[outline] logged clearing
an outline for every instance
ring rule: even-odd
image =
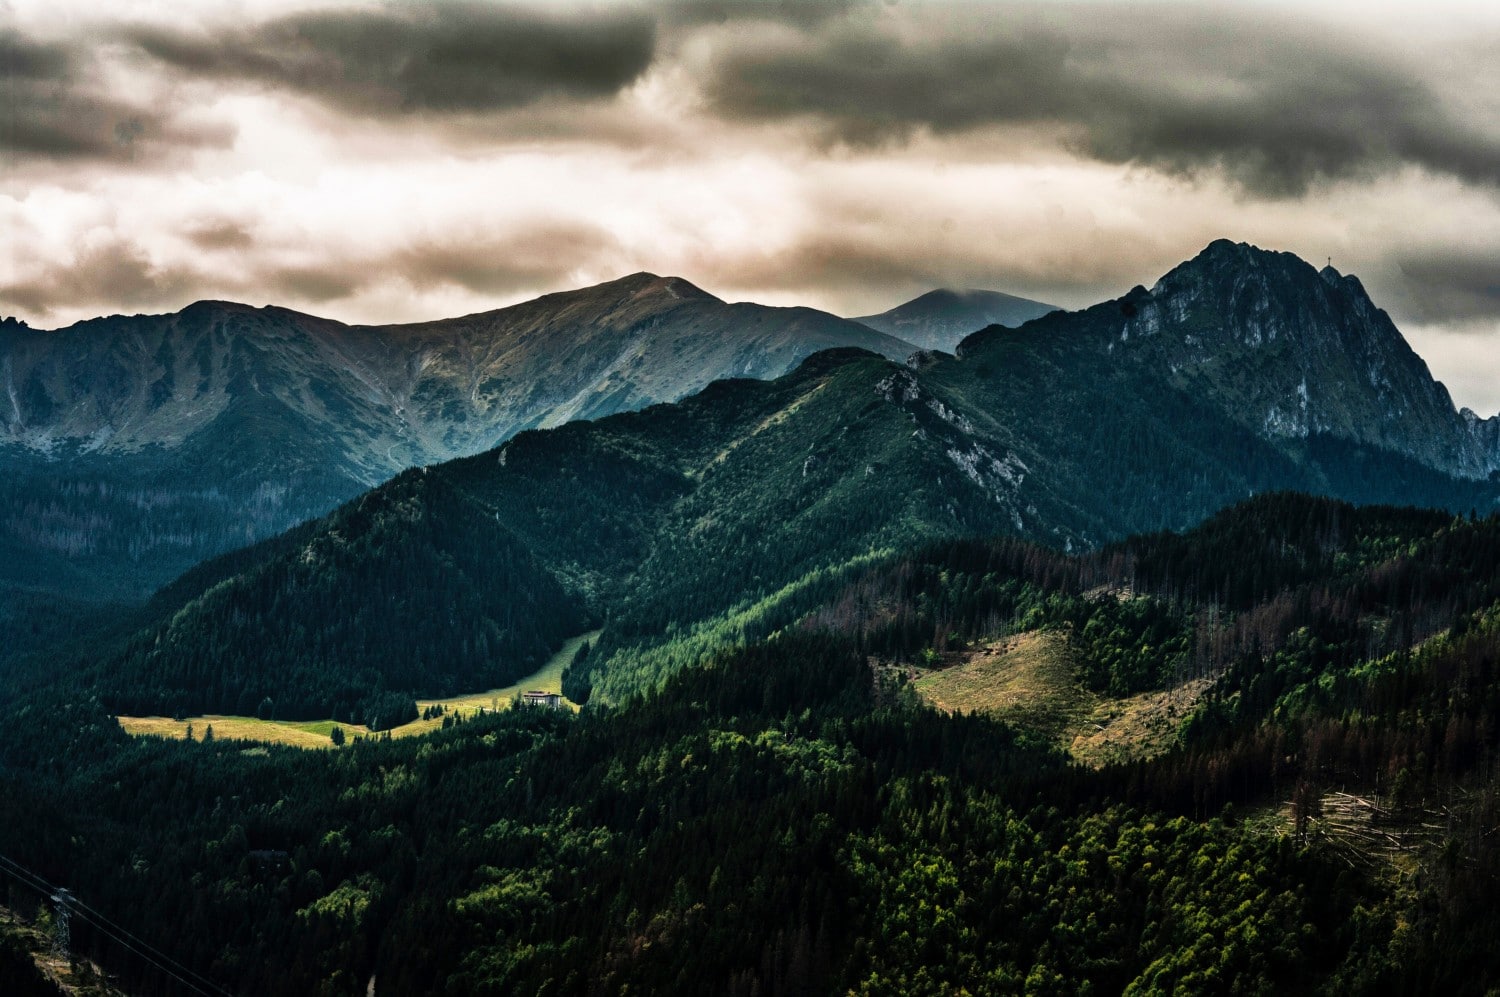
[[[1193,679],[1171,690],[1138,694],[1124,699],[1100,699],[1081,730],[1069,745],[1070,752],[1079,760],[1095,766],[1158,755],[1176,743],[1178,729],[1211,683],[1208,678]]]
[[[1292,800],[1246,809],[1241,821],[1265,835],[1303,842],[1315,841],[1343,863],[1371,875],[1385,877],[1413,898],[1428,864],[1437,855],[1448,829],[1471,818],[1482,797],[1465,789],[1450,790],[1444,803],[1430,809],[1423,803],[1399,803],[1371,788],[1365,793],[1330,791],[1304,798],[1302,818]],[[1283,795],[1292,795],[1296,789],[1288,785]]]
[[[1079,760],[1094,766],[1158,754],[1174,744],[1177,729],[1210,684],[1210,679],[1197,679],[1171,690],[1109,700],[1089,691],[1077,680],[1076,662],[1066,632],[1053,630],[1022,633],[969,650],[941,654],[939,668],[916,671],[913,686],[919,695],[944,711],[987,712],[1016,725],[1046,734]]]
[[[147,735],[181,739],[190,735],[196,740],[203,740],[211,726],[214,738],[267,742],[305,748],[332,748],[331,733],[336,726],[344,731],[347,744],[357,737],[371,735],[367,727],[328,720],[310,721],[279,721],[237,716],[203,715],[180,720],[167,717],[117,717],[126,733],[137,736]],[[418,714],[435,705],[441,705],[446,715],[467,715],[509,708],[516,697],[529,690],[560,693],[562,672],[585,641],[595,642],[600,630],[570,638],[538,671],[511,685],[487,691],[442,699],[417,700]],[[443,720],[439,717],[428,720],[417,720],[393,729],[389,733],[393,738],[423,734],[440,728]],[[563,700],[569,708],[576,711],[576,704]]]
[[[1078,726],[1094,705],[1092,696],[1076,681],[1073,657],[1065,635],[1054,631],[1023,633],[971,650],[942,654],[942,667],[915,680],[917,692],[944,711],[987,712],[1058,739]]]

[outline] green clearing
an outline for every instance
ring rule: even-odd
[[[252,717],[217,715],[202,715],[179,720],[168,717],[116,717],[121,727],[132,736],[155,736],[176,739],[186,739],[190,725],[194,739],[202,740],[211,725],[215,738],[266,742],[305,748],[332,748],[330,735],[334,727],[342,728],[348,740],[372,734],[367,727],[328,720],[308,721],[263,720]],[[569,638],[539,670],[511,685],[482,692],[440,699],[423,699],[416,702],[419,714],[434,705],[442,705],[446,715],[472,715],[479,712],[506,709],[525,691],[536,690],[560,693],[562,672],[584,642],[597,641],[599,630]],[[441,727],[442,717],[425,720],[420,719],[390,730],[391,737],[405,737],[423,734]],[[570,709],[577,710],[577,705],[565,700]]]
[[[483,710],[492,711],[509,708],[517,697],[529,690],[561,693],[562,673],[584,642],[596,643],[601,631],[597,630],[569,638],[539,670],[511,685],[482,692],[441,699],[417,700],[417,706],[419,713],[434,705],[441,705],[446,712],[468,716]],[[418,720],[393,730],[392,735],[399,737],[423,733],[441,726],[441,717],[426,721]],[[563,699],[570,709],[577,711],[578,705]]]

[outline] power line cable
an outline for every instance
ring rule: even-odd
[[[226,990],[140,939],[70,894],[66,901],[68,909],[127,950],[196,992],[207,997],[213,992],[231,997]],[[58,889],[36,874],[5,856],[0,855],[0,862],[9,867],[6,871],[45,896],[54,897]],[[183,973],[196,977],[202,985],[184,977]]]
[[[147,943],[74,896],[70,896],[68,902],[69,909],[126,949],[195,991],[208,997],[214,993],[229,997],[233,995],[227,990]],[[0,867],[27,885],[49,897],[58,890],[40,876],[6,856],[0,853]],[[195,983],[182,974],[196,978],[201,983]]]
[[[85,911],[74,909],[74,915],[90,925],[95,929],[121,946],[127,951],[135,954],[151,965],[203,997],[212,997],[216,994],[228,996],[228,992],[215,986],[209,990],[176,972],[170,967],[159,961],[121,937],[108,927],[99,923]]]

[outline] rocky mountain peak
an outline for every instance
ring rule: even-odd
[[[258,310],[254,306],[239,302],[215,299],[201,299],[190,304],[181,309],[178,314],[184,317],[225,313],[241,314],[254,312]],[[290,311],[285,309],[281,311]]]
[[[1246,243],[1218,240],[1162,277],[1149,291],[1138,287],[1113,303],[1092,309],[1104,334],[1102,346],[1116,362],[1135,361],[1198,396],[1211,398],[1245,426],[1265,438],[1329,436],[1394,450],[1447,473],[1478,479],[1500,467],[1500,451],[1484,421],[1466,421],[1388,316],[1371,299],[1359,279],[1329,266],[1318,269],[1293,254],[1264,250]]]

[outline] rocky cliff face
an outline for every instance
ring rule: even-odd
[[[1484,418],[1467,408],[1462,408],[1460,415],[1482,459],[1486,460],[1492,469],[1500,466],[1500,415]]]
[[[1442,472],[1469,478],[1485,478],[1500,467],[1500,423],[1461,414],[1385,313],[1373,304],[1358,279],[1327,267],[1319,271],[1297,257],[1220,240],[1160,279],[1152,289],[1137,288],[1118,301],[1089,311],[1100,319],[1096,344],[1120,364],[1136,364],[1168,373],[1173,384],[1221,409],[1241,425],[1265,439],[1326,436],[1394,451]]]

